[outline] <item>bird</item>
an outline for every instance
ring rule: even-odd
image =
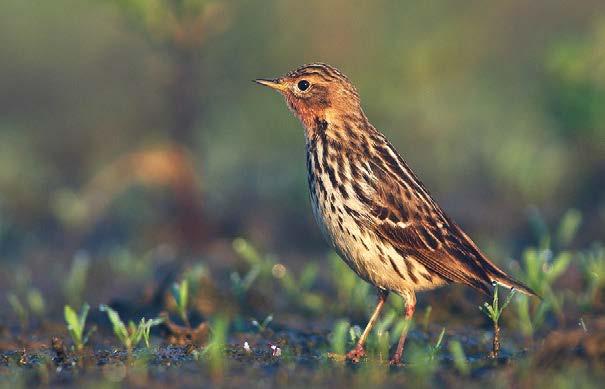
[[[362,109],[359,93],[347,76],[336,68],[324,63],[312,63],[297,68],[278,78],[253,80],[257,83],[281,92],[289,108],[300,121],[304,129],[308,185],[314,217],[324,236],[345,263],[361,278],[376,288],[378,299],[376,307],[356,345],[345,357],[352,362],[358,362],[366,356],[364,345],[384,306],[390,292],[400,295],[404,302],[403,320],[408,322],[412,319],[416,305],[416,292],[427,291],[452,283],[461,283],[491,296],[495,283],[531,296],[536,296],[535,292],[503,271],[490,260],[461,228],[447,215],[387,138],[372,125]],[[405,325],[390,363],[394,365],[401,364],[404,346],[409,326]]]

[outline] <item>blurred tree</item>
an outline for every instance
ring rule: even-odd
[[[154,43],[158,50],[166,51],[173,67],[172,77],[166,91],[169,98],[171,122],[168,129],[170,137],[175,141],[185,145],[192,145],[195,140],[193,133],[197,122],[201,115],[200,99],[202,76],[201,52],[208,38],[225,30],[229,24],[225,3],[213,0],[109,0],[116,4],[134,27],[138,28]]]
[[[574,185],[575,193],[573,197],[576,206],[588,216],[585,228],[590,236],[592,230],[597,236],[602,233],[603,214],[602,210],[605,199],[605,187],[602,182],[605,172],[605,101],[605,20],[602,16],[596,18],[587,34],[568,36],[555,42],[547,52],[545,67],[547,79],[545,96],[546,108],[556,120],[557,125],[552,127],[567,141],[567,147],[577,149],[577,157],[574,161],[574,170],[582,173],[574,175],[579,177],[578,184]],[[586,243],[589,239],[581,242]]]
[[[565,39],[554,44],[547,55],[546,66],[550,89],[548,95],[549,108],[557,119],[561,133],[568,137],[578,138],[583,136],[604,139],[605,135],[605,20],[598,20],[592,32],[586,36]]]
[[[107,170],[114,171],[126,161],[136,164],[146,161],[156,161],[158,155],[167,155],[166,163],[179,162],[172,168],[179,171],[183,166],[188,167],[171,176],[170,180],[186,177],[183,182],[172,182],[169,186],[175,193],[177,231],[188,247],[196,247],[208,230],[202,217],[201,196],[194,184],[191,156],[187,148],[194,148],[196,139],[195,131],[202,114],[201,99],[203,80],[202,50],[208,38],[225,30],[229,24],[225,4],[219,1],[205,0],[110,0],[120,9],[132,26],[142,31],[156,49],[165,52],[171,68],[170,77],[165,88],[167,107],[166,133],[171,143],[164,150],[156,148],[148,150],[149,156],[144,155],[146,150],[138,150],[131,155],[123,156],[114,164],[110,164]],[[145,164],[133,168],[134,175],[126,176],[143,182],[155,182],[158,174]],[[96,188],[102,192],[115,193],[116,189],[124,186],[124,182],[114,183],[103,189]],[[149,173],[149,177],[140,177],[144,173]]]

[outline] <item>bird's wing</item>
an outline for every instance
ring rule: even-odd
[[[365,185],[359,185],[356,193],[362,202],[369,204],[369,212],[365,220],[379,236],[388,241],[401,256],[414,258],[429,270],[450,281],[463,283],[490,294],[491,290],[490,272],[494,269],[499,270],[489,262],[465,233],[453,222],[445,214],[432,198],[424,186],[390,144],[386,142],[378,148],[376,158],[370,159],[369,167],[372,173]]]

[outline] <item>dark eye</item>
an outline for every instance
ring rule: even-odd
[[[304,91],[308,89],[310,85],[310,83],[306,80],[302,80],[298,82],[297,86],[299,90]]]

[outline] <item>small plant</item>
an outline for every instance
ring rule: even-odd
[[[336,355],[343,355],[346,353],[347,345],[347,334],[350,328],[350,324],[345,320],[338,320],[335,324],[330,337],[331,351]]]
[[[544,309],[544,305],[555,313],[560,322],[564,321],[563,309],[563,295],[555,293],[553,286],[556,281],[568,268],[574,255],[567,248],[576,235],[581,223],[581,214],[576,210],[570,208],[562,217],[554,233],[550,233],[547,226],[537,210],[530,215],[530,224],[533,228],[539,242],[537,247],[530,247],[523,251],[522,259],[523,271],[518,275],[528,286],[537,292],[543,299],[538,309],[535,304],[532,310]]]
[[[429,345],[428,355],[428,359],[431,361],[435,360],[441,350],[442,346],[442,342],[444,338],[445,332],[445,328],[443,328],[440,333],[436,342],[435,345]]]
[[[90,258],[86,252],[78,252],[74,257],[69,273],[66,280],[63,285],[63,292],[66,300],[69,305],[76,306],[81,304],[90,266]]]
[[[315,263],[307,263],[297,279],[281,262],[280,264],[272,254],[262,254],[248,241],[242,238],[238,238],[233,241],[233,246],[234,250],[249,266],[248,271],[242,275],[236,272],[231,274],[231,284],[233,292],[241,301],[251,286],[258,279],[267,281],[270,280],[276,280],[285,291],[292,304],[294,304],[311,312],[317,312],[321,310],[324,305],[324,301],[321,295],[315,293],[310,290],[318,276],[320,267]]]
[[[247,273],[242,277],[239,273],[235,272],[231,273],[230,277],[231,281],[232,290],[234,294],[238,299],[242,300],[245,295],[250,288],[253,283],[260,274],[260,267],[257,265],[253,265]]]
[[[349,271],[347,265],[338,256],[334,251],[329,255],[330,268],[331,266],[330,276],[332,281],[336,288],[336,310],[341,309],[345,306],[348,313],[354,312],[366,314],[370,301],[374,304],[375,295],[370,285],[357,276],[354,272]]]
[[[541,327],[545,321],[546,315],[551,308],[548,302],[542,301],[534,311],[532,312],[530,308],[529,298],[524,295],[518,295],[514,304],[516,308],[518,321],[517,322],[520,329],[523,334],[527,339],[531,340],[535,331]]]
[[[131,280],[141,280],[148,279],[152,274],[152,268],[149,264],[150,259],[148,255],[144,256],[135,255],[131,250],[124,247],[115,247],[109,254],[108,262],[110,267],[113,272],[126,276]]]
[[[92,327],[85,336],[84,334],[87,317],[90,307],[87,303],[84,303],[78,315],[71,306],[65,304],[64,311],[64,317],[67,325],[68,331],[76,349],[76,350],[80,351],[88,341],[89,338],[96,328]]]
[[[39,320],[46,320],[46,303],[43,296],[39,290],[32,286],[31,270],[24,267],[17,267],[13,273],[13,282],[14,288],[6,294],[6,298],[9,305],[16,315],[19,320],[22,329],[27,328],[31,323],[33,316]]]
[[[261,255],[257,249],[248,241],[242,238],[238,238],[233,241],[233,247],[236,253],[252,268],[257,267],[260,275],[265,279],[273,278],[273,269],[277,261],[270,255]]]
[[[600,300],[600,294],[605,288],[605,247],[601,244],[594,244],[591,248],[579,254],[580,263],[581,269],[587,282],[587,289],[583,298],[584,305],[589,308],[597,304]]]
[[[211,327],[211,334],[209,342],[202,352],[200,356],[207,360],[211,376],[214,381],[221,381],[227,366],[227,360],[225,357],[225,349],[228,338],[229,320],[223,317],[217,317],[212,320]]]
[[[360,338],[362,334],[362,330],[360,326],[358,325],[354,325],[349,328],[349,334],[350,342],[352,343],[356,343]]]
[[[557,279],[566,271],[573,257],[572,253],[568,251],[562,251],[554,255],[550,249],[546,248],[543,249],[529,248],[524,251],[522,258],[524,269],[522,277],[530,287],[551,304],[553,309],[559,314],[561,310],[562,301],[554,292],[552,286]]]
[[[28,326],[29,320],[29,313],[25,306],[21,302],[19,298],[15,293],[9,292],[7,295],[7,300],[9,304],[18,317],[22,329],[24,329]]]
[[[259,323],[258,320],[254,319],[251,322],[252,325],[257,328],[259,333],[261,333],[265,332],[268,327],[268,326],[273,320],[273,315],[271,314]]]
[[[454,365],[461,374],[465,376],[470,373],[470,367],[462,346],[460,342],[455,340],[449,342],[449,350],[453,359]]]
[[[44,299],[41,293],[38,289],[34,288],[30,288],[27,292],[26,296],[26,300],[30,310],[36,317],[42,318],[45,316],[46,308],[46,304]]]
[[[430,305],[426,307],[423,317],[422,324],[424,331],[427,331],[430,322],[430,318],[432,311],[432,306]]]
[[[496,358],[499,354],[500,350],[500,331],[499,320],[502,313],[510,303],[515,293],[514,289],[511,290],[501,307],[499,304],[498,289],[498,285],[495,285],[493,297],[491,306],[488,302],[486,302],[478,308],[489,318],[490,318],[493,324],[493,346],[491,356],[492,358]]]
[[[572,263],[572,259],[579,258],[576,264],[584,274],[588,287],[588,292],[581,296],[579,303],[586,309],[590,309],[591,305],[596,301],[594,291],[598,289],[594,276],[600,273],[601,277],[597,276],[596,279],[605,277],[605,255],[601,255],[601,270],[597,259],[598,255],[592,258],[584,253],[577,254],[567,249],[576,235],[581,224],[582,217],[579,211],[571,209],[564,214],[554,233],[551,233],[537,211],[531,214],[530,223],[534,229],[539,242],[538,246],[525,249],[522,256],[522,271],[517,275],[542,297],[541,301],[534,300],[530,302],[525,296],[519,296],[515,301],[519,328],[527,339],[531,340],[534,333],[542,327],[551,312],[555,315],[560,324],[565,322],[563,307],[565,295],[553,285],[561,277]]]
[[[301,307],[316,313],[320,311],[324,305],[324,299],[319,295],[311,291],[311,287],[315,282],[319,274],[319,265],[316,263],[307,263],[297,279],[291,272],[287,271],[284,265],[280,264],[276,264],[273,269],[273,274],[278,280],[290,299],[296,304]]]
[[[431,377],[432,377],[439,367],[439,363],[438,356],[443,346],[443,341],[445,334],[445,328],[443,328],[436,340],[435,344],[429,344],[425,348],[415,343],[410,343],[410,344],[406,352],[410,369],[413,374],[421,383],[428,384]]]
[[[147,349],[151,348],[150,347],[150,334],[151,328],[160,324],[164,322],[164,319],[160,318],[150,319],[146,320],[142,318],[137,329],[137,330],[142,332],[143,340]]]
[[[176,303],[177,312],[187,327],[191,328],[191,326],[188,317],[189,286],[189,283],[187,279],[185,279],[179,284],[174,282],[172,289],[172,295]]]
[[[242,275],[236,272],[231,273],[231,287],[234,295],[241,301],[254,282],[258,279],[269,280],[277,278],[285,272],[284,266],[277,263],[277,261],[272,255],[266,254],[262,254],[248,241],[242,238],[238,238],[233,241],[233,249],[246,263],[249,267],[246,273]]]
[[[126,348],[129,354],[132,354],[133,350],[143,339],[148,349],[150,346],[149,338],[151,328],[162,323],[163,319],[159,318],[146,320],[143,317],[137,326],[133,321],[129,321],[128,326],[125,325],[117,312],[108,306],[103,304],[99,306],[100,310],[107,313],[109,319],[112,325],[114,334],[118,339]]]

